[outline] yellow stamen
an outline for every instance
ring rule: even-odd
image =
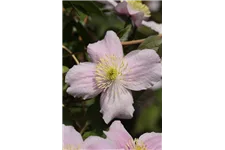
[[[132,140],[134,139],[131,139],[131,141],[130,139],[126,145],[125,150],[131,150],[129,149],[136,150],[148,150],[145,144],[141,141],[137,139]]]
[[[71,145],[67,145],[63,147],[63,150],[80,150],[80,145],[79,145],[76,147],[75,147]]]
[[[135,147],[134,149],[137,150],[147,150],[147,148],[143,142],[137,139],[134,139]]]
[[[148,7],[146,7],[148,6],[144,4],[140,1],[142,0],[126,0],[128,4],[132,9],[143,12],[145,17],[150,17],[150,11]]]
[[[122,78],[123,73],[122,73],[127,67],[128,66],[127,63],[125,63],[123,59],[115,56],[116,55],[109,55],[111,56],[106,56],[103,58],[101,58],[96,67],[96,73],[95,71],[96,77],[95,77],[97,84],[97,86],[102,89],[106,89],[107,88],[116,80],[121,80]]]

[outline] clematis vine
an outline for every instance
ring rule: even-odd
[[[160,58],[157,53],[153,50],[149,49],[137,50],[132,51],[124,57],[123,50],[120,40],[114,31],[108,31],[107,32],[103,40],[88,45],[87,50],[92,62],[85,62],[78,65],[74,65],[67,73],[65,78],[65,82],[70,86],[67,90],[67,92],[75,97],[81,97],[84,99],[92,98],[96,96],[101,93],[100,102],[101,108],[100,112],[103,113],[103,117],[104,121],[108,124],[113,118],[129,119],[133,117],[134,108],[133,107],[133,99],[131,91],[132,90],[136,91],[143,90],[150,88],[156,83],[161,80],[161,62]]]
[[[156,11],[156,9],[159,9],[160,3],[157,1],[148,2],[148,5],[142,3],[141,0],[123,0],[119,3],[118,3],[113,0],[107,0],[108,3],[115,7],[115,9],[118,13],[123,14],[129,16],[131,16],[131,18],[134,24],[138,27],[142,25],[146,26],[159,33],[160,34],[162,34],[162,24],[157,23],[153,21],[146,21],[151,15],[151,13],[149,9],[149,7],[154,11]]]
[[[161,133],[154,133],[156,132],[146,133],[142,134],[138,139],[133,139],[130,134],[129,134],[121,123],[120,121],[114,121],[111,125],[108,132],[104,131],[107,137],[106,139],[113,141],[116,145],[117,149],[132,150],[162,150],[162,138]]]
[[[110,141],[97,136],[92,136],[88,137],[84,142],[81,136],[72,126],[68,126],[62,125],[63,129],[63,150],[79,150],[84,149],[88,150],[99,149],[105,150],[106,149],[111,149],[115,147],[115,143],[114,145],[113,142]]]

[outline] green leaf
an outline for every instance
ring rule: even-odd
[[[87,26],[90,28],[97,38],[95,42],[100,39],[104,38],[106,31],[111,30],[115,31],[116,33],[121,29],[124,27],[125,22],[118,17],[115,13],[111,13],[109,14],[108,14],[103,17],[99,16],[100,15],[91,14],[91,18],[88,23]]]
[[[130,29],[132,29],[132,25],[127,25],[124,29],[120,30],[117,34],[119,37],[121,41],[127,41],[129,36],[130,35],[132,30]]]
[[[83,137],[84,141],[87,137],[92,136],[97,136],[98,134],[96,132],[92,131],[87,131],[89,132],[85,132],[83,135]]]
[[[72,125],[73,123],[70,111],[65,107],[63,107],[63,124],[68,125]]]
[[[156,47],[159,47],[162,43],[162,37],[158,36],[159,35],[155,35],[153,36],[149,36],[149,37],[145,39],[145,41],[140,44],[138,48],[139,49],[152,49],[156,50]]]
[[[105,135],[102,133],[98,134],[100,133],[95,131],[97,130],[92,130],[94,131],[88,131],[83,134],[83,138],[84,140],[90,136],[100,136],[104,138],[105,138]]]
[[[90,43],[91,39],[89,34],[88,33],[87,29],[81,24],[81,22],[76,21],[78,22],[74,21],[74,25],[76,28],[78,33],[82,38],[82,40],[86,46]]]
[[[162,55],[162,43],[159,47],[158,54],[160,57],[161,59]]]
[[[84,13],[86,13],[88,15],[92,14],[96,14],[102,16],[103,16],[103,13],[102,12],[98,7],[93,1],[84,1],[86,2],[82,1],[70,1],[71,4],[78,9]]]
[[[68,72],[69,68],[65,66],[63,66],[63,74],[67,72]]]
[[[143,25],[139,27],[138,26],[137,31],[135,35],[135,39],[140,39],[148,37],[150,35],[155,35],[159,33],[157,33],[150,28]]]
[[[68,88],[68,84],[64,84],[63,87],[63,91],[64,91]]]
[[[102,118],[102,114],[100,112],[100,108],[99,99],[96,99],[94,104],[93,104],[88,108],[86,116],[88,120],[90,123],[91,128],[97,130],[95,131],[99,133],[97,134],[102,134],[103,132],[107,126]]]
[[[64,23],[66,24],[63,24],[63,42],[67,42],[72,41],[74,37],[73,36],[73,23],[68,17],[64,17],[66,21],[67,18],[68,23],[65,21]]]
[[[147,90],[144,92],[142,94],[137,100],[139,103],[139,108],[135,108],[135,111],[139,111],[138,115],[137,113],[137,118],[134,129],[134,134],[138,134],[143,132],[146,131],[150,132],[153,131],[157,132],[161,132],[162,128],[161,126],[162,118],[162,89],[160,89],[156,91]],[[137,104],[136,105],[137,107]]]

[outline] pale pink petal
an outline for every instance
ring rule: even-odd
[[[160,34],[162,34],[162,24],[159,24],[153,21],[144,21],[143,19],[142,24],[144,25],[159,33]]]
[[[116,7],[115,8],[116,11],[121,14],[129,15],[128,7],[128,3],[125,1],[118,3]]]
[[[89,44],[87,48],[87,51],[93,62],[97,63],[100,59],[101,58],[105,57],[107,55],[114,55],[120,58],[124,57],[123,56],[123,51],[122,46],[120,40],[116,34],[115,32],[111,31],[107,31],[105,36],[103,40],[97,42],[92,44]]]
[[[131,16],[133,21],[137,27],[141,26],[142,24],[142,22],[144,18],[144,13],[143,12],[139,12],[137,13],[136,13]]]
[[[104,139],[100,137],[95,136],[91,136],[87,138],[84,142],[84,143],[81,148],[92,150],[103,150],[117,148],[116,144],[113,142],[107,139]]]
[[[106,1],[98,0],[94,0],[100,3],[105,4],[105,7],[103,8],[109,8],[110,5],[110,9],[112,6],[113,8],[117,6],[118,3],[116,1],[112,0],[104,0]]]
[[[81,144],[82,144],[83,140],[80,134],[81,133],[79,133],[75,130],[73,126],[65,126],[64,124],[62,125],[63,129],[63,147],[66,146],[72,146],[76,147]]]
[[[144,90],[149,88],[153,86],[153,84],[161,80],[161,65],[160,58],[157,53],[153,50],[147,49],[143,49],[145,50],[137,50],[133,51],[126,55],[124,59],[128,64],[128,68],[124,73],[123,71],[124,78],[122,82],[123,85],[127,88],[135,91]]]
[[[129,6],[129,3],[127,6],[127,9],[129,13],[131,16],[136,14],[140,12],[141,11],[136,10]]]
[[[132,118],[133,116],[134,109],[132,105],[133,103],[133,98],[131,92],[122,86],[119,82],[115,82],[104,92],[102,93],[101,98],[101,108],[100,112],[103,113],[103,117],[104,121],[108,124],[113,118],[117,118],[128,119]]]
[[[147,147],[148,149],[153,150],[162,150],[162,137],[161,133],[158,133],[153,132],[149,133],[146,133],[140,136],[139,140],[143,142]]]
[[[102,91],[96,85],[95,78],[95,74],[96,64],[87,62],[83,63],[78,64],[80,65],[75,65],[70,69],[66,75],[65,80],[66,83],[71,86],[67,89],[67,92],[75,97],[83,97],[83,99],[92,98],[99,94]]]
[[[120,148],[125,148],[127,143],[128,143],[134,139],[131,136],[126,130],[123,125],[120,121],[114,121],[111,125],[108,132],[104,131],[105,135],[106,133],[107,139],[108,139],[116,143],[119,149]]]

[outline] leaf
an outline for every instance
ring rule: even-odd
[[[84,26],[79,22],[74,21],[74,25],[76,28],[79,35],[81,36],[82,40],[86,46],[90,43],[91,39],[89,34],[88,33],[88,32]]]
[[[97,136],[98,134],[96,132],[92,131],[87,131],[89,132],[85,132],[83,135],[83,137],[84,141],[87,137],[92,136]]]
[[[157,35],[153,35],[155,36],[150,36],[143,41],[145,42],[143,42],[139,45],[138,49],[152,49],[156,50],[156,47],[159,47],[162,43],[162,37],[161,37]]]
[[[69,19],[67,18],[67,20],[71,22],[67,22],[69,23],[65,22],[65,24],[63,26],[63,42],[68,42],[74,40],[73,37],[74,39],[73,32],[73,22]],[[65,19],[66,19],[66,17],[64,17]]]
[[[161,132],[162,128],[161,124],[162,118],[162,89],[160,89],[156,91],[147,90],[136,100],[143,103],[138,103],[142,105],[140,107],[139,105],[139,110],[135,108],[135,110],[139,111],[139,114],[137,114],[137,118],[134,129],[134,133],[136,134],[141,133],[145,131],[149,131],[149,132],[153,131],[157,132]]]
[[[83,134],[83,138],[84,140],[90,136],[101,136],[101,137],[105,138],[105,135],[103,133],[99,134],[100,133],[95,131],[97,130],[92,130],[94,131],[88,131]]]
[[[68,84],[64,84],[63,87],[63,91],[64,91],[68,88]]]
[[[109,14],[108,14],[103,17],[99,16],[100,15],[91,14],[91,18],[88,23],[88,27],[90,28],[97,38],[98,40],[102,39],[105,35],[106,31],[111,30],[115,31],[116,33],[120,30],[117,29],[122,29],[124,26],[125,22],[118,17],[115,13],[111,13]],[[94,42],[96,42],[95,40]]]
[[[119,37],[121,41],[127,41],[130,34],[132,30],[130,29],[132,29],[132,25],[127,25],[124,29],[120,30],[117,34]]]
[[[67,66],[63,66],[63,74],[67,72],[68,72],[69,68]]]
[[[158,54],[160,57],[161,59],[162,57],[162,43],[159,47]]]
[[[91,128],[95,129],[98,134],[102,134],[104,129],[107,127],[103,119],[102,118],[102,114],[100,112],[100,108],[99,99],[95,99],[95,103],[93,104],[88,108],[86,116],[88,120],[90,123]]]
[[[78,9],[84,13],[88,15],[92,14],[96,14],[102,16],[103,16],[103,13],[102,12],[98,7],[93,1],[84,1],[86,2],[82,1],[70,1],[71,4]]]
[[[63,107],[63,124],[68,125],[72,125],[73,123],[70,111],[65,107]]]
[[[150,35],[156,35],[157,33],[150,28],[143,25],[139,27],[138,26],[137,31],[135,35],[135,39],[140,39],[148,37]]]

